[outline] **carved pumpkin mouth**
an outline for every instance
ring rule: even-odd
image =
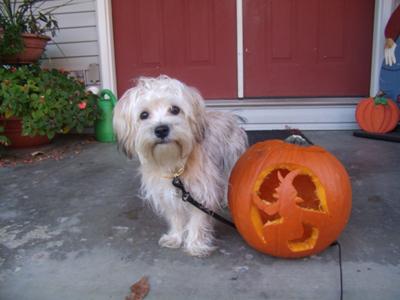
[[[280,164],[271,167],[261,172],[256,181],[253,189],[251,210],[250,211],[252,223],[259,237],[265,244],[268,243],[268,236],[277,231],[286,231],[285,235],[287,238],[287,247],[293,252],[298,252],[313,249],[318,239],[319,233],[318,226],[319,220],[318,215],[323,214],[327,214],[328,210],[325,190],[318,178],[308,169],[303,166],[292,164]]]

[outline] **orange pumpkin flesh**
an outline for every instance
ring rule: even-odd
[[[392,131],[397,125],[399,121],[400,114],[399,109],[394,101],[389,99],[381,98],[368,98],[360,101],[356,109],[356,120],[359,125],[364,131],[372,133],[386,133]]]
[[[320,252],[336,240],[348,221],[351,208],[351,190],[350,181],[346,171],[339,161],[332,155],[321,147],[315,146],[306,147],[289,144],[280,140],[272,140],[256,144],[249,148],[237,162],[231,174],[228,196],[230,209],[238,231],[248,244],[260,251],[275,256],[292,258],[306,256]]]

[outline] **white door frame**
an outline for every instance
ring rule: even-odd
[[[102,87],[110,89],[116,94],[117,88],[115,66],[114,47],[111,0],[96,0],[98,37],[100,52],[100,66],[102,83]],[[379,76],[381,65],[383,59],[384,29],[389,18],[394,8],[396,0],[376,0],[375,5],[375,11],[373,37],[373,42],[371,68],[371,72],[370,95],[373,96],[377,93],[379,85]],[[237,28],[237,82],[238,98],[244,98],[244,81],[243,58],[243,0],[236,0]]]
[[[236,0],[236,13],[237,35],[237,89],[238,93],[237,97],[241,100],[244,96],[244,65],[243,32],[243,0]]]
[[[97,20],[98,38],[100,58],[99,59],[100,64],[101,84],[102,88],[110,89],[114,94],[117,94],[117,86],[115,66],[114,45],[113,33],[112,12],[111,0],[97,0],[96,2]]]

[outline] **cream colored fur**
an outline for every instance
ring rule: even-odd
[[[136,86],[125,93],[116,106],[114,112],[114,127],[120,147],[130,157],[137,155],[140,161],[141,191],[143,198],[151,204],[156,213],[164,217],[168,224],[168,231],[160,238],[159,243],[162,247],[178,248],[182,245],[187,253],[196,256],[205,256],[215,249],[213,242],[213,220],[209,216],[187,203],[182,202],[180,193],[171,183],[171,175],[183,166],[185,170],[181,177],[185,187],[195,199],[210,209],[217,210],[226,200],[227,181],[232,167],[247,145],[247,134],[238,126],[236,117],[231,114],[206,110],[203,99],[198,91],[177,80],[164,76],[156,78],[139,78]],[[156,137],[155,130],[160,125],[169,127],[168,137],[162,138]],[[180,109],[179,114],[173,114],[170,109],[174,106]],[[140,117],[144,111],[149,116],[144,119]]]

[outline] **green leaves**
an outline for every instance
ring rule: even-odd
[[[387,98],[383,97],[378,97],[378,96],[374,98],[374,104],[377,105],[381,104],[382,105],[387,105]]]
[[[12,55],[18,53],[19,53],[24,49],[24,45],[23,40],[20,34],[21,30],[20,26],[11,24],[7,24],[5,25],[0,25],[1,26],[5,29],[2,37],[0,37],[0,55]]]
[[[24,48],[23,39],[22,41],[21,33],[29,33],[41,35],[49,33],[54,37],[59,28],[58,23],[53,14],[53,12],[58,8],[70,4],[73,0],[68,0],[56,6],[52,6],[45,8],[42,7],[44,3],[49,2],[51,5],[51,1],[47,0],[2,0],[0,3],[0,26],[3,30],[3,34],[0,35],[0,55],[12,55],[21,52]]]
[[[35,65],[17,67],[13,68],[4,66],[0,67],[0,114],[8,118],[12,116],[22,118],[23,120],[23,133],[27,135],[32,135],[36,134],[47,135],[50,139],[57,133],[63,133],[73,129],[81,132],[86,127],[93,125],[98,113],[96,104],[97,100],[97,96],[89,92],[85,92],[85,86],[80,82],[71,77],[65,72],[57,70],[41,70],[39,66]],[[82,106],[83,101],[87,104]]]
[[[4,131],[4,127],[2,126],[0,126],[0,145],[6,146],[9,145],[10,142],[8,138],[2,134]]]

